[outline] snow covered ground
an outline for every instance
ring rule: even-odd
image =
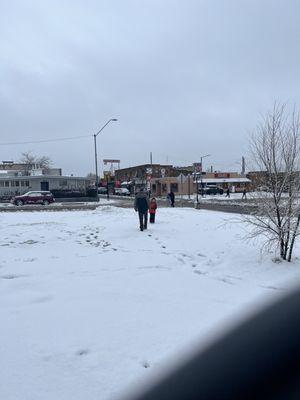
[[[246,194],[247,200],[242,199],[243,194],[238,192],[230,193],[230,197],[227,197],[225,191],[222,196],[218,194],[216,195],[209,195],[205,194],[204,196],[198,195],[199,202],[217,202],[221,201],[230,202],[239,202],[243,204],[247,203],[249,200],[252,201],[256,200],[265,199],[272,196],[271,192],[256,191],[254,192],[247,192]],[[190,200],[194,202],[196,201],[197,195],[195,194],[191,194],[189,199],[189,195],[177,195],[176,200],[178,201],[182,198],[186,200]],[[288,197],[288,193],[283,193],[281,197]]]
[[[32,212],[0,213],[0,338],[0,398],[7,400],[54,400],[110,399],[125,388],[141,381],[160,368],[171,357],[186,349],[198,339],[204,341],[223,330],[230,322],[261,305],[264,300],[284,293],[292,282],[300,279],[300,263],[297,259],[293,264],[271,262],[272,255],[261,257],[257,244],[248,244],[241,240],[242,226],[230,222],[231,216],[227,214],[180,208],[166,208],[158,210],[157,223],[144,232],[138,230],[137,217],[133,210],[108,206],[103,206],[94,211],[60,212]]]
[[[224,195],[218,195],[220,194],[215,195],[211,195],[205,194],[203,197],[200,193],[198,196],[199,201],[224,201],[241,200],[242,198],[242,193],[232,193],[231,192],[230,197],[226,197],[226,193],[222,194]],[[184,200],[189,200],[196,201],[197,196],[196,193],[190,195],[190,199],[188,195],[177,195],[175,200],[179,201],[182,197]]]
[[[51,208],[60,207],[60,208],[64,206],[80,204],[81,205],[93,205],[96,203],[94,202],[83,202],[79,201],[73,202],[61,202],[57,200],[49,205]],[[9,202],[4,202],[0,203],[0,211],[1,209],[2,208],[12,208],[16,210],[17,211],[19,207]],[[116,200],[112,199],[108,200],[101,197],[100,204],[112,204],[116,203]],[[29,206],[34,206],[39,207],[43,205],[39,204],[32,204]],[[23,206],[28,208],[28,205]]]

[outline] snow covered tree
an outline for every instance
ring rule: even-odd
[[[248,216],[244,216],[244,220],[250,224],[251,230],[250,237],[254,238],[259,235],[265,238],[264,246],[278,249],[282,259],[291,261],[295,242],[299,235],[300,211],[299,191],[300,187],[300,113],[295,109],[290,113],[285,105],[275,104],[272,111],[265,116],[252,136],[250,145],[251,149],[251,157],[256,168],[262,190],[261,194],[257,200],[257,211]]]

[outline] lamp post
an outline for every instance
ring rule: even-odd
[[[202,177],[203,165],[202,161],[204,157],[205,158],[211,156],[211,154],[207,154],[205,155],[204,155],[200,157],[201,169],[201,179],[200,177],[201,183],[201,194],[203,197],[203,184]],[[197,193],[197,203],[199,202],[198,191],[199,193],[198,182],[198,174],[196,179]]]
[[[202,175],[203,167],[202,160],[203,158],[211,156],[212,155],[208,154],[200,157],[201,161],[201,194],[203,197],[203,186]]]
[[[97,133],[93,135],[94,137],[94,144],[95,162],[95,170],[96,178],[95,176],[96,193],[97,201],[99,201],[98,190],[98,170],[97,151],[97,143],[96,139],[97,137],[107,125],[111,122],[115,122],[118,120],[115,118],[111,119],[109,119],[101,128]],[[108,191],[108,186],[107,189]]]

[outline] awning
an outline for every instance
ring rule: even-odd
[[[251,183],[251,180],[247,178],[204,178],[200,179],[199,177],[198,182],[202,181],[200,182],[205,183],[218,184],[225,183]],[[196,181],[193,182],[196,183]]]

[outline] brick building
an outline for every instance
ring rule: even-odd
[[[115,180],[122,182],[127,181],[127,182],[135,180],[137,182],[142,182],[146,183],[147,177],[149,175],[156,178],[167,176],[171,175],[173,167],[172,165],[151,164],[144,164],[137,166],[119,169],[115,171]]]
[[[119,169],[115,171],[115,183],[120,186],[127,187],[133,193],[137,191],[140,187],[146,187],[155,196],[164,196],[172,190],[174,193],[186,195],[196,193],[197,189],[197,183],[193,166],[181,167],[175,167],[171,165],[152,164],[145,164],[132,167]],[[211,185],[215,185],[224,189],[230,188],[234,191],[241,191],[246,187],[249,191],[251,181],[243,175],[236,172],[202,172],[202,180],[198,174],[198,186],[199,188],[201,179],[204,186]]]
[[[174,193],[186,195],[192,194],[197,192],[197,185],[199,190],[201,187],[201,182],[204,187],[209,186],[216,186],[225,190],[228,188],[235,192],[242,192],[245,187],[249,191],[251,188],[251,181],[243,175],[233,172],[227,172],[223,173],[219,172],[213,173],[203,173],[202,177],[198,173],[198,177],[194,174],[180,174],[176,177],[154,178],[151,179],[151,191],[154,196],[164,196],[172,190]]]
[[[123,186],[128,188],[132,192],[136,191],[140,187],[148,187],[150,190],[150,185],[153,180],[168,178],[175,178],[175,181],[180,174],[184,174],[186,175],[191,174],[193,170],[193,166],[183,167],[175,167],[171,165],[159,164],[144,164],[136,166],[133,167],[123,168],[115,171],[115,180],[116,186]]]

